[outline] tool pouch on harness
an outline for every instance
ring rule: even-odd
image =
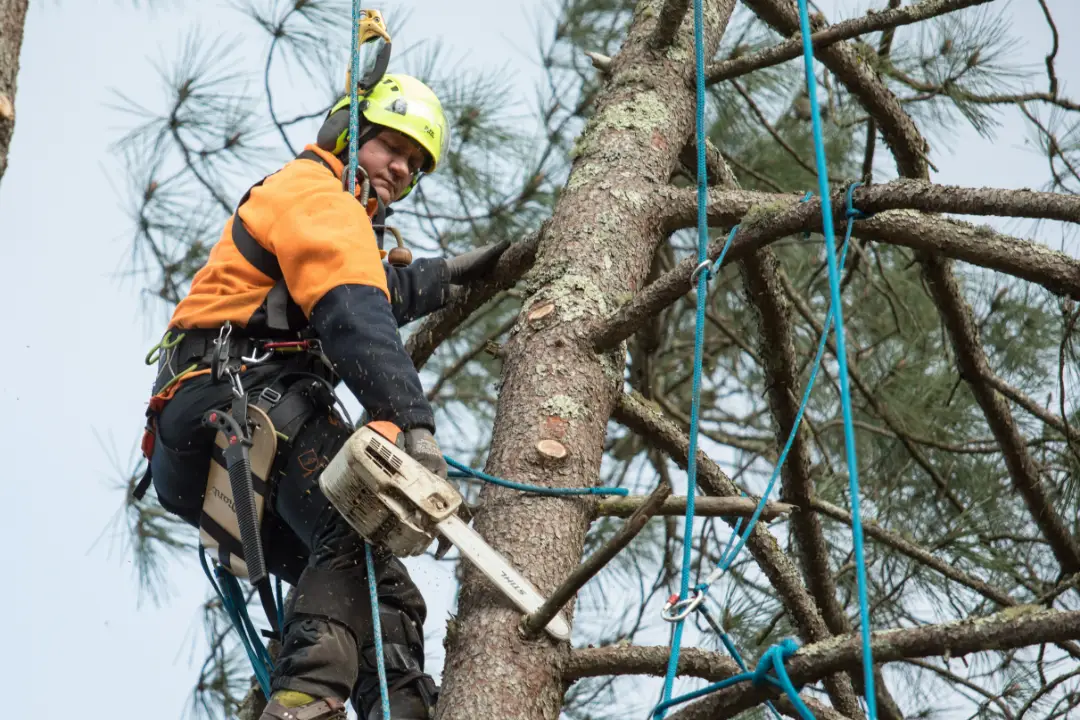
[[[230,443],[224,432],[219,431],[215,438],[203,506],[199,521],[200,545],[211,553],[216,560],[238,578],[248,578],[248,570],[244,557],[241,534],[229,474],[223,454]],[[252,427],[251,434],[250,465],[257,525],[261,526],[270,492],[268,484],[277,450],[277,435],[269,416],[255,405],[248,408]]]

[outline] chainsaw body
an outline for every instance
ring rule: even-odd
[[[384,545],[396,556],[404,557],[421,555],[436,537],[436,523],[454,514],[462,502],[462,497],[453,485],[427,469],[379,433],[367,427],[363,427],[354,433],[321,474],[319,481],[323,493],[359,534],[374,543]]]
[[[456,514],[463,498],[453,485],[430,471],[371,427],[365,426],[355,432],[321,474],[319,481],[323,493],[359,534],[370,542],[386,546],[396,557],[421,555],[438,534],[457,547],[462,555],[523,612],[534,613],[546,600],[531,582]],[[558,640],[570,640],[570,626],[564,614],[560,612],[547,624],[546,631]]]

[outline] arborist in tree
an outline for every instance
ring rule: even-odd
[[[408,195],[422,175],[433,172],[445,158],[450,133],[439,99],[425,84],[408,75],[388,74],[360,99],[357,196],[343,190],[349,139],[349,96],[338,102],[329,113],[314,144],[247,192],[173,315],[161,344],[144,445],[149,471],[162,507],[200,528],[203,540],[217,544],[217,560],[224,566],[242,554],[236,536],[204,518],[208,473],[223,451],[203,419],[233,399],[266,413],[278,438],[270,478],[254,479],[255,493],[265,494],[267,511],[260,524],[267,569],[296,587],[281,630],[282,648],[272,675],[273,694],[261,720],[316,720],[345,717],[344,701],[350,697],[361,719],[380,717],[372,618],[366,577],[364,542],[321,493],[317,477],[355,429],[335,408],[334,386],[342,380],[373,421],[392,423],[403,432],[405,451],[443,478],[448,470],[435,436],[435,421],[416,370],[399,337],[397,327],[445,305],[451,285],[468,283],[489,273],[508,244],[486,246],[451,259],[427,258],[396,267],[381,246],[390,204]],[[424,668],[424,601],[400,560],[376,547],[376,570],[384,651],[393,720],[428,719],[432,714],[438,690]]]

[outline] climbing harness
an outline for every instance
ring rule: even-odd
[[[836,323],[836,354],[838,362],[853,521],[853,538],[858,582],[866,700],[869,720],[876,720],[863,540],[859,508],[859,493],[838,268],[827,171],[806,0],[798,0],[806,80],[811,106],[815,152],[830,289],[830,308],[804,396],[784,448],[753,515],[739,536],[741,520],[737,524],[716,568],[691,591],[689,584],[696,487],[696,454],[702,371],[706,292],[708,280],[720,266],[739,226],[731,231],[716,263],[710,267],[707,257],[708,237],[706,212],[707,186],[705,155],[705,92],[702,0],[694,0],[698,204],[698,264],[690,278],[697,288],[694,367],[687,469],[688,485],[679,594],[670,596],[661,612],[663,619],[674,624],[669,661],[660,700],[651,716],[662,719],[670,707],[748,680],[757,685],[768,683],[784,691],[803,720],[814,719],[784,669],[784,661],[796,652],[799,644],[790,638],[768,649],[753,673],[747,672],[738,651],[722,628],[710,616],[704,604],[708,588],[731,566],[759,519],[792,444],[813,387],[834,318]],[[674,699],[671,698],[685,620],[695,611],[702,612],[744,673]],[[853,183],[846,193],[847,229],[840,262],[842,266],[855,220],[866,216],[852,206],[854,188],[862,183]]]

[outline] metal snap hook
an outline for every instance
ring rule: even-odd
[[[661,615],[664,620],[668,622],[675,622],[682,621],[698,608],[704,600],[705,593],[695,588],[691,596],[680,601],[677,594],[669,597],[662,610]]]

